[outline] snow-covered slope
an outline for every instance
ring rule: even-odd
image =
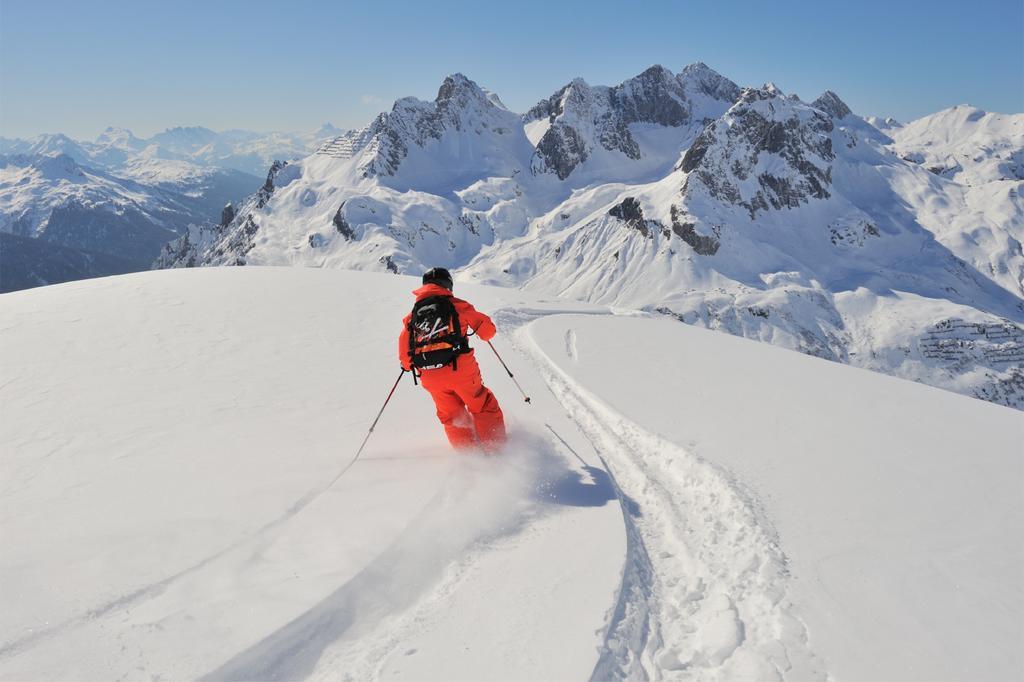
[[[577,78],[518,120],[493,95],[460,74],[446,79],[433,103],[404,98],[365,129],[336,138],[309,157],[272,169],[264,188],[237,207],[222,226],[197,228],[165,250],[158,266],[262,264],[372,269],[414,274],[435,265],[458,269],[466,281],[526,288],[544,294],[662,312],[678,319],[1019,407],[1024,405],[1024,211],[1018,180],[969,188],[898,157],[892,139],[856,114],[831,90],[808,104],[772,85],[742,89],[701,63],[674,73],[658,65],[614,87],[592,87]]]
[[[1024,113],[1004,114],[987,112],[969,105],[959,105],[922,118],[900,127],[892,128],[887,131],[894,141],[893,149],[904,159],[922,165],[932,172],[962,184],[972,186],[1000,180],[1024,180]]]
[[[922,222],[944,245],[980,271],[1019,296],[1024,296],[1024,155],[1024,114],[996,114],[962,104],[887,131],[894,141],[890,147],[897,155],[950,182],[933,179],[925,186],[900,183],[894,187]]]
[[[0,448],[5,454],[0,474],[0,579],[4,596],[0,619],[0,669],[7,680],[161,676],[175,679],[428,678],[582,679],[596,665],[606,613],[614,602],[625,554],[621,509],[599,459],[536,381],[532,406],[516,397],[492,354],[478,356],[489,382],[500,394],[513,437],[505,458],[483,459],[452,454],[427,394],[405,378],[357,465],[347,467],[398,372],[394,354],[400,320],[412,301],[413,280],[372,273],[278,269],[204,270],[139,273],[7,294],[0,304],[0,375]],[[466,291],[484,311],[523,303],[517,291]],[[513,354],[508,335],[494,342]]]
[[[0,449],[6,454],[0,473],[0,586],[0,671],[8,679],[357,679],[948,680],[1015,679],[1022,676],[1024,533],[1024,419],[1020,412],[648,315],[616,315],[596,306],[534,298],[529,292],[458,284],[459,293],[496,318],[496,344],[533,400],[527,406],[488,349],[477,349],[484,374],[507,413],[513,439],[499,458],[457,455],[449,451],[424,391],[401,383],[359,462],[349,462],[395,377],[394,340],[417,280],[374,273],[282,268],[225,268],[142,273],[16,292],[0,298]]]
[[[643,536],[654,579],[639,580],[630,605],[645,617],[623,623],[617,634],[624,640],[647,624],[650,638],[660,642],[648,672],[685,679],[812,679],[823,671],[836,680],[1008,680],[1024,678],[1024,586],[1020,579],[1024,564],[1024,414],[925,387],[662,320],[599,316],[562,315],[543,318],[526,330],[546,361],[547,380],[571,415],[601,451],[620,487],[640,508],[634,520]],[[757,641],[766,649],[803,633],[825,670],[800,668],[809,661],[798,654],[775,669],[758,658]],[[780,585],[796,608],[766,620],[765,587]]]

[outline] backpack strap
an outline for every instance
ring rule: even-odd
[[[414,326],[415,312],[415,304],[409,317],[409,321],[407,325],[408,339],[408,353],[410,364],[414,355],[415,347],[415,330]],[[414,385],[416,385],[416,375],[414,369],[413,373],[414,379]]]
[[[461,325],[457,310],[453,300],[449,297],[449,302],[452,312],[451,317],[455,330],[455,334],[460,338],[460,350],[453,356],[451,365],[453,372],[457,371],[458,354],[468,352],[468,339],[462,335]]]

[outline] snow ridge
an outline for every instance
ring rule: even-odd
[[[478,139],[482,136],[511,136],[522,128],[517,116],[508,110],[492,95],[462,74],[453,74],[443,81],[433,102],[427,102],[411,97],[398,99],[390,112],[380,114],[368,127],[328,140],[315,153],[341,159],[359,157],[358,168],[363,178],[396,175],[412,148],[423,148],[440,142],[446,133],[473,133]],[[464,135],[459,138],[473,144],[472,136]]]
[[[959,105],[887,130],[894,140],[893,149],[902,159],[921,165],[932,173],[964,185],[976,186],[991,182],[1024,180],[1024,113],[1006,114],[987,112],[969,105]]]
[[[551,173],[564,180],[586,161],[600,152],[615,152],[634,162],[657,151],[650,149],[643,149],[631,131],[631,126],[642,124],[678,129],[691,123],[700,125],[721,115],[739,95],[739,87],[700,62],[687,67],[677,76],[661,65],[656,65],[614,87],[591,87],[581,79],[575,79],[525,114],[522,121],[527,124],[545,122],[546,130],[537,143],[531,167],[535,174]]]

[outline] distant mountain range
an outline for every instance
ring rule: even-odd
[[[324,140],[341,132],[327,124],[319,130],[301,134],[261,134],[239,131],[216,133],[204,128],[173,128],[144,141],[126,130],[109,128],[93,142],[76,141],[64,135],[43,135],[30,140],[0,139],[0,232],[12,236],[3,240],[5,269],[0,275],[0,292],[109,273],[111,268],[121,271],[148,269],[164,244],[178,237],[190,226],[218,222],[225,204],[255,192],[274,159],[305,156]],[[32,247],[13,237],[40,241]],[[46,258],[46,246],[54,247],[51,262]]]
[[[327,123],[316,130],[300,133],[259,133],[242,130],[218,132],[202,127],[179,127],[168,129],[149,138],[138,138],[128,129],[109,127],[93,141],[76,141],[62,134],[44,134],[28,140],[0,138],[0,154],[56,155],[64,153],[83,166],[106,168],[121,168],[140,159],[151,161],[181,161],[200,166],[238,171],[262,177],[274,160],[303,157],[325,140],[344,132]]]
[[[158,266],[267,264],[366,269],[415,274],[434,264],[455,268],[460,280],[514,286],[554,295],[637,308],[1014,406],[1024,407],[1024,210],[1021,199],[1024,114],[1000,115],[960,106],[904,125],[892,120],[859,118],[833,91],[807,102],[771,84],[743,88],[699,62],[676,73],[657,65],[616,86],[592,86],[578,78],[521,115],[508,110],[495,95],[458,73],[445,79],[433,101],[404,98],[361,130],[338,135],[301,160],[273,165],[264,186],[224,216],[220,225],[195,226],[164,250]]]

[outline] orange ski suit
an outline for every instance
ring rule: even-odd
[[[504,442],[506,435],[503,414],[493,393],[483,385],[478,364],[472,350],[458,356],[454,368],[450,365],[421,371],[420,382],[433,398],[437,415],[453,448],[472,447],[478,438],[482,445],[499,445]],[[418,301],[431,296],[451,296],[464,336],[471,327],[477,336],[486,342],[496,334],[496,327],[488,316],[476,310],[470,303],[454,297],[448,289],[435,284],[427,284],[413,292]],[[403,369],[412,370],[409,348],[409,329],[411,313],[404,318],[398,345],[399,358]]]

